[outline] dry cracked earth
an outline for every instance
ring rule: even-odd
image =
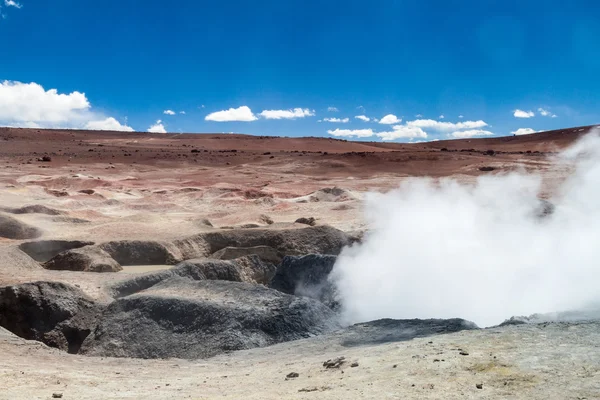
[[[364,195],[371,190],[385,192],[411,176],[450,177],[469,184],[481,175],[521,170],[542,174],[544,198],[570,172],[552,162],[554,154],[589,131],[590,126],[516,137],[407,144],[355,142],[318,138],[288,138],[206,134],[199,135],[93,132],[0,128],[0,387],[1,399],[189,398],[194,399],[237,398],[268,399],[365,398],[600,399],[600,321],[571,315],[560,321],[538,318],[514,320],[502,326],[480,329],[465,320],[377,320],[351,326],[341,325],[336,288],[327,279],[342,248],[361,241],[369,226],[362,213]]]

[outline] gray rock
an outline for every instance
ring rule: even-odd
[[[337,298],[337,291],[334,285],[327,279],[337,259],[338,256],[317,254],[311,254],[304,256],[286,256],[278,267],[270,286],[275,289],[285,293],[317,299],[333,309],[339,308],[339,304]]]
[[[145,290],[166,280],[173,277],[180,277],[187,278],[191,280],[223,280],[252,283],[257,284],[266,284],[270,282],[275,273],[276,267],[272,264],[262,262],[257,256],[253,255],[230,260],[194,259],[185,261],[170,269],[141,275],[119,282],[112,287],[115,297],[124,297]]]
[[[407,319],[403,320],[387,319],[383,319],[352,325],[339,333],[340,344],[350,347],[411,340],[415,338],[457,332],[465,330],[470,330],[479,329],[474,323],[458,318],[451,319]]]
[[[60,253],[48,261],[43,264],[44,268],[52,270],[66,270],[75,271],[98,272],[117,272],[122,270],[121,265],[116,261],[106,252],[95,246],[85,246],[80,248],[68,250]]]
[[[38,229],[7,215],[0,214],[0,237],[19,240],[26,239],[34,239],[40,237],[43,233]]]
[[[229,260],[245,256],[252,255],[258,256],[262,260],[277,265],[282,261],[283,257],[278,251],[271,247],[267,246],[256,246],[252,247],[227,247],[216,252],[209,257],[222,260]]]
[[[324,333],[338,328],[335,316],[332,311],[320,303],[311,299],[292,296],[262,286],[239,282],[217,281],[197,281],[180,277],[172,277],[140,293],[119,299],[109,305],[96,328],[83,344],[81,353],[93,356],[131,357],[144,358],[163,358],[172,357],[190,359],[209,357],[225,352],[264,346]]]
[[[35,282],[20,285],[10,286],[0,288],[0,325],[22,338],[39,341],[51,346],[76,354],[82,343],[96,323],[96,319],[101,311],[101,307],[88,297],[78,288],[58,282]]]

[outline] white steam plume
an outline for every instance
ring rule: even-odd
[[[541,177],[522,173],[479,177],[475,185],[462,184],[447,178],[439,182],[418,178],[407,181],[398,189],[386,194],[373,193],[367,196],[366,217],[372,229],[361,244],[344,250],[338,259],[331,276],[340,292],[344,315],[349,323],[385,318],[442,318],[461,317],[483,326],[495,325],[514,315],[522,315],[578,309],[600,303],[600,200],[600,138],[597,130],[562,153],[557,162],[573,165],[575,169],[550,200],[555,206],[554,213],[541,218],[539,196]]]

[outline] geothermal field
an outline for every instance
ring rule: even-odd
[[[600,225],[600,140],[597,128],[587,126],[520,136],[400,144],[346,141],[329,138],[291,138],[226,134],[165,134],[0,128],[0,399],[163,399],[167,398],[228,399],[600,399],[600,297],[599,293]]]

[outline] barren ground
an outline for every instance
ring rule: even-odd
[[[521,170],[543,174],[545,195],[569,172],[555,166],[553,154],[590,130],[586,127],[515,137],[407,144],[352,142],[322,138],[298,139],[215,134],[195,135],[62,131],[0,128],[0,206],[3,210],[38,204],[60,211],[59,216],[36,213],[10,215],[43,231],[42,239],[87,240],[97,242],[121,239],[171,240],[211,229],[247,224],[288,226],[300,217],[315,217],[318,224],[328,224],[347,232],[368,229],[361,212],[366,191],[387,191],[411,176],[449,177],[470,183],[478,176]],[[68,399],[101,398],[461,398],[600,398],[600,326],[595,323],[522,326],[465,332],[403,342],[349,347],[342,346],[334,335],[234,353],[200,361],[92,358],[68,354],[0,332],[0,398],[49,398],[58,391]],[[86,293],[99,300],[107,300],[102,288],[106,283],[134,274],[169,266],[126,266],[123,272],[108,274],[44,270],[14,247],[21,241],[0,238],[0,286],[37,280],[56,280],[79,285]],[[341,370],[323,370],[322,362],[341,355],[360,364],[355,369],[346,364]],[[285,381],[285,375],[297,371],[301,376]],[[469,356],[459,356],[457,348],[467,349]],[[494,171],[481,171],[481,167],[493,167]],[[50,162],[36,160],[49,155]],[[205,218],[215,227],[206,226]]]

